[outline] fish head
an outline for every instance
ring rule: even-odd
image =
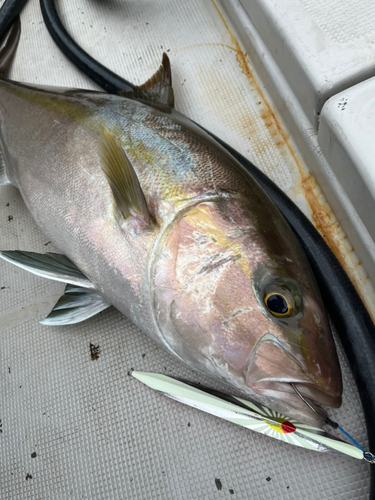
[[[336,351],[326,314],[313,276],[306,258],[295,237],[277,210],[267,202],[261,211],[239,196],[198,203],[178,215],[165,231],[153,269],[153,296],[156,321],[168,348],[192,367],[224,381],[243,393],[276,410],[303,421],[316,423],[319,418],[301,399],[293,388],[293,383],[303,396],[316,402],[334,407],[340,406],[342,389],[341,374]]]

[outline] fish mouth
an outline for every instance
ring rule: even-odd
[[[325,392],[313,385],[308,384],[299,380],[293,380],[282,382],[275,380],[270,380],[264,379],[255,383],[247,383],[257,394],[277,400],[281,401],[291,407],[304,413],[308,412],[312,414],[317,413],[324,418],[325,412],[321,407],[321,405],[337,408],[341,407],[342,398],[338,395]]]
[[[340,408],[342,401],[342,397],[338,395],[334,394],[330,394],[321,390],[315,386],[306,384],[297,383],[293,383],[292,387],[294,385],[299,393],[306,399],[310,402],[316,403],[319,405],[323,405],[328,406],[334,408]]]
[[[264,397],[272,399],[277,407],[282,408],[286,411],[290,408],[295,410],[301,415],[305,415],[312,419],[315,413],[315,418],[324,417],[325,412],[321,407],[321,405],[337,408],[341,406],[341,391],[333,379],[322,380],[320,367],[315,365],[314,370],[309,370],[289,351],[287,346],[277,337],[269,333],[260,340],[248,359],[245,376],[246,384],[256,393]]]

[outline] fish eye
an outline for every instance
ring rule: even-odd
[[[267,294],[265,298],[264,297],[264,302],[267,308],[270,313],[277,317],[285,317],[289,316],[292,310],[292,307],[287,298],[287,297],[279,293],[273,292]]]

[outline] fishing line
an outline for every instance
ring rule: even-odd
[[[291,383],[292,388],[293,388],[301,400],[314,412],[319,415],[323,417],[326,424],[330,426],[334,429],[339,429],[346,437],[352,441],[354,445],[360,449],[363,453],[364,460],[372,464],[375,464],[375,455],[370,452],[364,450],[364,448],[351,436],[336,422],[332,420],[314,407],[300,392],[297,388],[294,383]]]

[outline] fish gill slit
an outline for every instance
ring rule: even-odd
[[[161,225],[158,233],[154,241],[150,251],[147,266],[147,275],[150,304],[153,313],[152,315],[155,329],[161,339],[165,341],[165,339],[159,325],[156,308],[155,307],[153,279],[155,272],[155,268],[160,252],[160,247],[169,228],[171,228],[175,221],[179,219],[186,212],[203,202],[212,202],[221,200],[224,197],[219,194],[215,193],[211,195],[203,194],[205,195],[200,195],[181,202],[181,208],[177,211],[171,214]],[[172,351],[170,347],[167,348]]]

